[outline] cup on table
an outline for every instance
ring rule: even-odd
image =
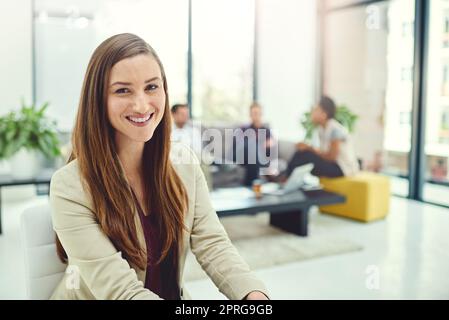
[[[262,183],[263,181],[259,179],[257,179],[253,181],[252,185],[252,189],[254,193],[256,198],[261,198],[262,196]]]

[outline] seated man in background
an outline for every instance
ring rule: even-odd
[[[202,148],[202,135],[201,131],[190,123],[189,109],[187,104],[176,104],[172,106],[171,111],[173,122],[171,134],[171,141],[175,141],[183,143],[190,147],[194,152],[197,156],[200,161],[200,165],[203,172],[205,176],[209,189],[212,189],[212,176],[208,165],[203,162],[204,156]]]
[[[318,134],[319,142],[319,148],[315,148],[310,145],[301,142],[296,145],[297,150],[288,165],[284,179],[290,175],[296,167],[313,162],[314,167],[311,173],[316,176],[321,177],[336,177],[353,175],[358,172],[358,162],[354,153],[353,148],[348,131],[345,127],[335,120],[336,106],[333,100],[323,95],[317,105],[312,109],[311,116],[312,122],[316,125],[315,134]]]
[[[266,158],[270,156],[267,152],[269,152],[270,148],[275,143],[270,130],[262,121],[262,108],[258,103],[254,102],[250,107],[250,115],[251,123],[236,130],[238,130],[235,135],[235,146],[234,159],[239,159],[244,158],[242,163],[238,160],[237,160],[245,169],[244,185],[249,186],[253,183],[252,182],[260,177],[260,169],[263,167],[268,167],[269,163],[263,163],[262,158]]]
[[[195,152],[197,156],[201,159],[202,146],[201,133],[199,129],[195,127],[189,122],[190,118],[189,113],[189,109],[187,104],[176,104],[172,106],[171,111],[173,122],[172,130],[171,135],[171,140],[174,141],[181,142],[187,145]]]

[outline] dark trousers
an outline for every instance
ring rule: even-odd
[[[245,169],[245,175],[244,180],[243,182],[245,186],[251,186],[254,180],[259,179],[261,166],[261,165],[257,163],[255,164],[244,164],[243,166]]]
[[[310,163],[314,163],[314,167],[311,172],[314,176],[323,177],[340,177],[344,175],[341,169],[337,163],[330,161],[324,159],[315,153],[311,151],[296,151],[296,152],[290,161],[287,168],[286,175],[290,176],[293,171],[296,167]]]
[[[245,170],[245,176],[244,174],[243,184],[246,186],[252,186],[253,181],[260,178],[260,172],[261,168],[265,168],[269,166],[269,163],[263,164],[261,163],[260,154],[262,154],[262,156],[265,151],[265,157],[270,157],[269,150],[262,149],[262,147],[256,144],[257,150],[253,157],[256,157],[250,161],[251,157],[248,153],[256,151],[250,148],[248,141],[245,141],[242,151],[243,153],[243,163],[241,163]],[[236,157],[236,151],[234,151],[234,157]],[[236,161],[236,158],[233,159]]]

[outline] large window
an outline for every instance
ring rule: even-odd
[[[397,178],[392,178],[393,192],[404,196],[408,195],[409,155],[411,149],[412,119],[413,75],[414,51],[414,22],[415,10],[413,1],[405,0],[395,0],[385,3],[387,10],[386,26],[387,30],[387,40],[386,65],[387,75],[385,108],[383,153],[384,157],[382,171],[391,174]]]
[[[254,0],[192,0],[192,34],[193,68],[193,115],[208,123],[220,121],[239,121],[246,120],[249,106],[252,100],[253,88],[254,25],[255,7]]]
[[[426,88],[427,92],[426,103],[426,135],[425,142],[426,166],[425,177],[427,182],[424,186],[424,200],[449,205],[449,198],[447,197],[449,181],[449,174],[448,170],[449,162],[449,1],[445,0],[431,0],[430,5],[428,49],[427,84]]]
[[[408,161],[411,137],[411,117],[413,90],[414,10],[413,1],[405,0],[392,0],[372,3],[368,5],[356,5],[336,10],[330,9],[325,16],[325,21],[323,91],[335,99],[337,103],[346,105],[359,116],[354,135],[355,148],[357,155],[362,161],[364,169],[392,174],[398,178],[393,178],[393,192],[402,195],[408,195]]]
[[[158,53],[165,67],[168,79],[171,104],[188,102],[188,74],[189,0],[169,0],[165,1],[149,0],[82,0],[78,1],[62,0],[34,0],[35,70],[35,87],[37,102],[49,101],[52,114],[58,121],[60,128],[67,131],[71,130],[77,107],[83,77],[88,60],[94,49],[102,40],[116,33],[129,32],[136,33],[152,45]],[[228,121],[241,121],[246,118],[248,109],[253,97],[254,42],[255,24],[255,0],[213,0],[192,0],[192,78],[193,116],[207,122]]]
[[[168,78],[170,101],[174,103],[187,101],[187,93],[188,1],[182,0],[167,0],[163,1],[151,0],[117,0],[113,1],[105,0],[85,0],[81,1],[55,0],[35,0],[34,24],[35,48],[35,78],[36,98],[37,102],[49,101],[51,114],[58,120],[60,129],[68,131],[72,129],[78,103],[84,73],[90,56],[97,45],[106,38],[116,33],[131,32],[141,36],[156,50],[162,61]]]

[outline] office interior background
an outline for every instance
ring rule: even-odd
[[[340,105],[344,105],[358,117],[352,136],[357,156],[361,161],[363,169],[388,177],[391,185],[389,214],[382,220],[363,223],[346,218],[324,215],[317,211],[310,215],[312,232],[306,241],[313,240],[313,230],[328,225],[324,232],[353,241],[358,249],[332,254],[322,254],[254,270],[266,283],[274,299],[449,299],[449,238],[447,234],[449,221],[449,0],[385,0],[379,1],[347,0],[62,0],[1,0],[0,116],[20,108],[21,100],[38,105],[49,102],[47,114],[56,121],[59,134],[68,141],[75,119],[83,77],[90,56],[98,44],[113,34],[131,32],[140,36],[153,46],[161,58],[167,73],[170,103],[189,103],[191,118],[210,127],[246,123],[251,102],[258,101],[263,108],[263,115],[278,140],[300,142],[306,135],[300,121],[322,94],[330,95]],[[48,201],[47,195],[36,193],[34,185],[1,187],[3,231],[0,237],[0,299],[26,299],[26,292],[20,240],[20,214],[28,207]],[[196,279],[187,283],[193,298],[223,298],[208,279]],[[370,287],[367,283],[372,265],[379,271],[379,286]],[[0,175],[10,174],[14,165],[9,159],[0,159]],[[314,242],[303,245],[313,250]],[[317,246],[323,246],[324,237]]]

